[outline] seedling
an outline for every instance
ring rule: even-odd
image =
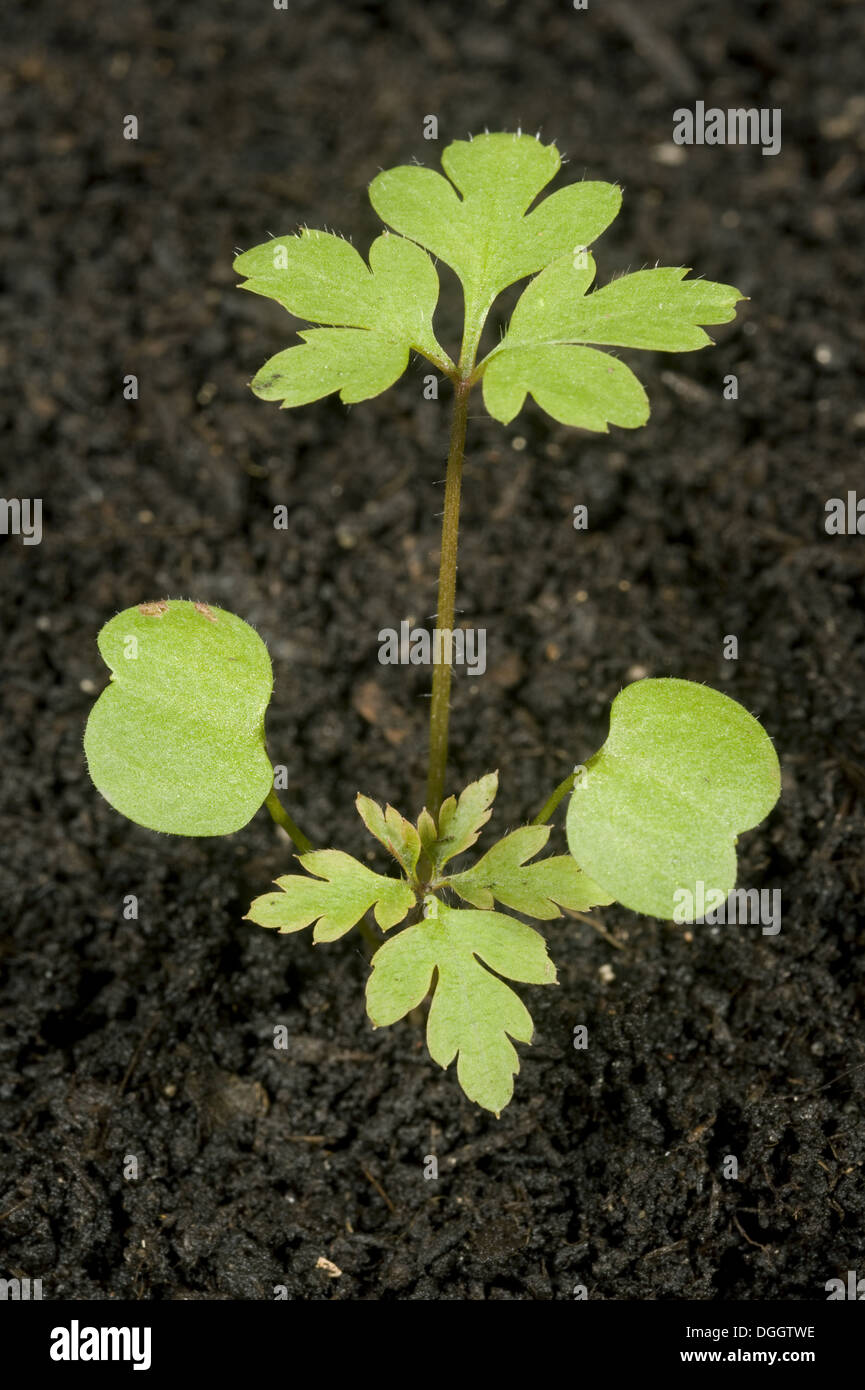
[[[467,866],[453,864],[473,848],[489,818],[498,783],[493,772],[444,799],[461,477],[469,398],[479,385],[489,414],[508,424],[530,395],[556,421],[594,431],[643,426],[650,415],[645,391],[628,366],[600,346],[688,352],[711,343],[702,325],[730,321],[742,296],[733,287],[689,278],[684,268],[643,269],[592,291],[596,268],[588,248],[616,217],[622,196],[617,185],[577,182],[532,205],[561,166],[556,148],[524,135],[488,134],[449,145],[441,159],[447,176],[414,165],[380,173],[369,188],[372,205],[389,228],[372,243],[368,264],[348,242],[328,232],[306,230],[267,242],[236,258],[244,289],[275,300],[315,326],[265,364],[251,383],[256,396],[294,408],[338,391],[344,403],[362,402],[392,386],[417,352],[453,383],[454,402],[443,521],[437,616],[445,657],[433,670],[426,805],[415,823],[359,794],[356,807],[368,831],[395,861],[396,874],[376,873],[340,849],[314,849],[277,797],[264,738],[264,717],[272,689],[272,666],[263,640],[237,616],[206,604],[164,599],[121,612],[100,631],[99,648],[112,676],[89,718],[84,742],[92,780],[109,802],[130,819],[151,829],[189,836],[224,835],[240,829],[264,803],[295,843],[300,867],[251,904],[248,920],[287,934],[313,926],[313,941],[334,941],[356,926],[376,940],[366,1006],[374,1026],[393,1025],[432,994],[427,1021],[428,1051],[445,1068],[456,1058],[459,1082],[469,1099],[498,1114],[509,1101],[520,1062],[512,1042],[530,1043],[534,1026],[523,1002],[503,979],[542,986],[557,979],[543,936],[511,913],[542,922],[616,901],[635,911],[673,921],[681,892],[705,884],[723,901],[736,883],[736,837],[765,818],[780,793],[779,765],[772,743],[756,719],[729,697],[684,679],[646,679],[626,687],[612,704],[608,739],[594,757],[565,776],[533,821],[506,835]],[[456,362],[438,342],[432,325],[440,286],[432,256],[450,266],[462,282],[465,312],[462,345]],[[490,307],[505,288],[528,277],[503,338],[477,360]],[[567,853],[543,857],[554,812],[568,794]]]

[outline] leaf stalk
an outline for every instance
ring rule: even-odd
[[[282,804],[274,788],[271,789],[264,803],[275,823],[284,829],[298,850],[303,854],[313,851],[313,844],[297,825]]]

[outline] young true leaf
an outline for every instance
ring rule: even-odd
[[[246,919],[265,927],[277,929],[281,933],[297,932],[315,922],[313,942],[333,941],[345,934],[373,906],[376,922],[385,931],[402,921],[415,902],[415,895],[406,882],[374,873],[348,854],[335,850],[321,850],[298,856],[306,875],[285,875],[276,880],[281,892],[262,895],[253,901]]]
[[[327,232],[304,230],[301,234],[270,241],[238,256],[233,268],[246,278],[240,288],[276,300],[297,317],[332,327],[302,331],[303,344],[279,352],[262,367],[252,382],[252,390],[262,399],[282,401],[284,407],[298,406],[337,391],[346,404],[368,399],[387,389],[404,371],[412,348],[447,368],[452,365],[434,337],[431,321],[439,293],[438,276],[427,254],[414,243],[386,233],[372,243],[369,268],[350,243]]]
[[[402,868],[407,878],[413,878],[421,852],[421,839],[417,829],[389,804],[384,812],[378,803],[358,793],[356,800],[357,810],[369,831],[394,857]]]
[[[571,797],[566,820],[569,850],[580,867],[626,908],[673,921],[687,891],[696,898],[698,883],[726,897],[736,882],[736,837],[765,818],[780,793],[780,770],[774,747],[758,721],[733,699],[698,684],[678,679],[646,679],[626,687],[613,702],[608,740],[588,764]]]
[[[514,1076],[519,1070],[519,1059],[510,1039],[530,1043],[533,1032],[531,1017],[518,996],[497,975],[525,983],[555,984],[556,976],[542,937],[535,930],[500,913],[448,908],[432,897],[425,904],[427,915],[422,923],[406,928],[377,951],[367,989],[367,1011],[375,1027],[393,1024],[421,1002],[430,990],[435,971],[438,977],[427,1023],[427,1042],[431,1057],[445,1068],[458,1056],[458,1080],[468,1098],[498,1115],[512,1097]]]
[[[417,822],[417,826],[423,850],[428,856],[432,860],[438,834],[434,819],[425,807],[421,812]]]
[[[495,845],[471,868],[449,878],[446,883],[464,900],[481,909],[492,908],[495,899],[504,906],[541,920],[549,920],[561,916],[560,907],[582,912],[593,906],[610,903],[613,899],[581,872],[570,855],[553,856],[532,864],[526,863],[546,845],[552,828],[545,825],[530,825],[512,832]]]
[[[559,170],[561,159],[554,145],[544,146],[532,136],[495,133],[449,144],[441,157],[447,179],[435,171],[415,166],[402,166],[379,174],[370,185],[370,198],[377,213],[392,228],[422,245],[455,270],[464,287],[467,320],[471,324],[509,284],[536,272],[566,252],[590,245],[605,229],[618,213],[622,194],[617,186],[598,182],[577,183],[551,194],[530,213],[528,207]]]
[[[526,288],[516,306],[506,336],[482,365],[484,400],[490,413],[507,424],[518,413],[528,390],[544,410],[563,423],[606,432],[608,422],[630,428],[644,424],[649,414],[649,402],[638,380],[616,357],[580,345],[587,343],[668,351],[692,351],[712,343],[700,325],[726,322],[735,316],[735,304],[744,297],[734,287],[701,280],[685,281],[686,268],[658,268],[629,274],[588,295],[596,271],[592,257],[565,256],[542,271]]]
[[[166,600],[124,610],[103,627],[97,640],[100,652],[111,673],[111,681],[92,709],[83,739],[90,775],[99,792],[125,817],[148,828],[180,835],[199,836],[228,834],[246,825],[272,789],[272,768],[264,747],[264,715],[272,690],[272,669],[266,646],[252,628],[231,613],[202,603]]]
[[[429,845],[424,839],[424,847],[435,868],[440,870],[450,859],[460,854],[476,843],[482,827],[490,820],[492,803],[496,796],[498,785],[498,772],[485,776],[467,787],[460,795],[459,801],[452,795],[443,802],[439,814],[436,838]],[[429,835],[429,824],[424,823],[424,833]]]

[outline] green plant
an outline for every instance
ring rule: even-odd
[[[417,166],[380,173],[369,189],[373,205],[389,228],[371,246],[368,265],[347,241],[315,230],[270,241],[237,257],[244,289],[274,299],[298,317],[322,325],[300,332],[301,343],[272,356],[251,382],[256,395],[291,408],[337,391],[346,403],[377,396],[403,374],[412,351],[425,357],[454,384],[454,404],[443,519],[437,626],[448,640],[433,673],[427,799],[416,824],[359,794],[356,806],[367,829],[396,861],[398,877],[376,873],[342,850],[315,850],[277,798],[264,741],[264,715],[273,685],[269,658],[262,640],[239,617],[204,604],[165,600],[126,610],[104,626],[98,641],[112,678],[90,715],[84,743],[93,782],[112,805],[140,825],[182,835],[227,834],[243,826],[264,803],[299,848],[300,868],[252,903],[249,920],[286,934],[314,925],[313,941],[333,941],[357,925],[376,942],[366,1004],[374,1026],[395,1023],[432,993],[426,1032],[430,1054],[445,1068],[458,1057],[458,1078],[468,1098],[497,1113],[509,1102],[519,1061],[512,1041],[530,1042],[533,1022],[521,1000],[503,979],[537,985],[556,982],[542,935],[509,913],[544,921],[612,902],[668,920],[675,918],[677,894],[702,882],[725,898],[736,882],[736,836],[768,815],[780,792],[779,766],[772,743],[757,721],[736,701],[700,685],[677,679],[645,679],[625,688],[612,705],[609,738],[597,754],[562,780],[534,821],[504,836],[471,865],[454,871],[450,863],[473,847],[491,814],[498,774],[490,774],[444,800],[461,478],[469,396],[479,384],[489,413],[507,424],[530,395],[557,421],[595,431],[643,426],[650,413],[645,391],[627,366],[599,345],[686,352],[711,342],[702,325],[729,321],[741,294],[731,287],[687,278],[685,269],[639,270],[589,294],[596,270],[587,248],[617,215],[621,192],[613,184],[585,182],[565,187],[528,210],[560,167],[558,151],[528,136],[495,134],[449,145],[442,158],[447,177]],[[453,268],[464,287],[464,337],[456,364],[437,341],[432,324],[440,285],[430,253]],[[530,276],[501,340],[478,362],[479,345],[490,308],[503,289]],[[567,853],[538,858],[550,838],[549,819],[568,794]],[[367,916],[385,933],[405,927],[382,944]]]

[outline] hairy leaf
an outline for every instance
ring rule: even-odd
[[[515,346],[529,346],[545,343],[586,343],[666,351],[691,351],[710,345],[712,341],[700,325],[722,323],[735,318],[735,306],[744,296],[732,286],[698,279],[685,280],[688,268],[656,268],[625,275],[588,295],[596,271],[592,257],[587,255],[585,267],[569,255],[549,266],[526,287],[515,308],[506,335],[496,353]]]
[[[421,850],[421,839],[417,829],[389,804],[384,812],[378,803],[358,793],[356,800],[357,810],[368,830],[394,857],[401,866],[408,878],[412,878],[417,866]]]
[[[415,902],[415,895],[406,882],[374,873],[344,851],[332,850],[312,851],[297,857],[307,874],[281,876],[276,881],[282,891],[259,896],[252,904],[246,918],[266,928],[275,928],[281,933],[292,933],[315,923],[313,942],[333,941],[345,934],[371,908],[380,927],[386,931],[402,921]]]
[[[593,258],[566,256],[547,267],[527,286],[515,308],[506,336],[481,366],[485,404],[491,415],[507,424],[517,415],[529,391],[543,410],[564,424],[605,432],[609,423],[632,429],[647,422],[650,404],[642,387],[629,368],[609,354],[582,345],[595,344],[672,351],[698,350],[712,341],[699,325],[726,322],[735,316],[735,304],[744,297],[731,286],[700,280],[685,281],[686,268],[656,268],[625,276],[588,295],[596,271]]]
[[[427,916],[421,924],[406,928],[377,951],[367,989],[367,1009],[374,1026],[390,1025],[419,1004],[431,989],[434,971],[438,975],[427,1024],[427,1042],[431,1057],[445,1068],[457,1057],[458,1080],[469,1099],[499,1115],[513,1094],[513,1077],[519,1070],[519,1058],[510,1039],[530,1043],[533,1032],[531,1017],[518,996],[497,975],[524,982],[540,984],[555,983],[556,976],[542,937],[533,929],[499,913],[447,908],[433,897],[426,901]]]
[[[377,395],[395,382],[405,369],[412,348],[442,364],[451,365],[432,332],[432,316],[438,297],[438,276],[427,254],[411,241],[385,233],[371,247],[369,268],[350,243],[329,233],[305,230],[296,236],[275,239],[238,256],[234,269],[246,278],[240,288],[274,299],[299,318],[332,326],[300,332],[303,346],[289,348],[273,356],[254,377],[252,390],[263,399],[282,401],[284,408],[306,403],[338,390],[343,401],[350,404]]]
[[[494,901],[540,920],[548,920],[561,916],[560,907],[582,912],[593,906],[610,903],[613,899],[581,872],[570,855],[553,856],[532,864],[527,863],[545,846],[551,832],[549,826],[530,825],[512,832],[496,844],[471,868],[449,878],[447,885],[466,901],[481,909],[492,909]]]
[[[187,836],[226,835],[248,823],[272,788],[272,768],[264,747],[264,715],[272,690],[272,668],[266,646],[252,628],[232,613],[201,603],[166,600],[124,610],[103,627],[97,640],[100,652],[111,673],[111,681],[92,709],[83,740],[91,779],[107,801],[130,820],[151,829]]]
[[[484,313],[501,290],[540,269],[568,251],[591,244],[617,215],[621,200],[619,187],[601,182],[576,183],[552,194],[529,213],[529,206],[556,174],[562,161],[556,148],[527,135],[494,132],[448,145],[441,158],[447,178],[430,169],[406,165],[379,174],[370,185],[370,199],[378,215],[394,229],[422,245],[454,269],[463,283],[468,319]]]
[[[773,744],[756,719],[734,700],[702,685],[678,679],[646,679],[626,687],[612,704],[608,741],[588,763],[571,796],[567,817],[567,843],[576,862],[614,898],[630,909],[672,921],[681,910],[683,892],[697,897],[699,883],[726,896],[736,883],[736,836],[759,823],[773,807],[780,791],[780,770]]]

